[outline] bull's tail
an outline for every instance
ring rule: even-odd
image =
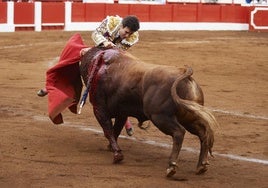
[[[218,124],[215,118],[210,112],[208,109],[194,101],[182,99],[177,93],[176,89],[179,83],[186,78],[189,78],[193,73],[193,71],[191,67],[186,67],[184,74],[180,75],[175,81],[172,86],[171,90],[171,94],[173,99],[180,111],[186,112],[188,114],[190,113],[194,120],[200,120],[205,123],[202,123],[202,126],[204,126],[205,134],[206,139],[207,137],[207,142],[209,147],[209,151],[212,156],[212,149],[214,141],[214,134],[212,128],[214,128],[218,126]],[[185,127],[186,129],[187,131],[187,127]]]

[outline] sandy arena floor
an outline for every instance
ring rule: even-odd
[[[199,176],[194,174],[198,158],[199,144],[197,138],[187,133],[179,159],[179,169],[172,179],[165,178],[165,171],[170,151],[171,139],[156,129],[152,124],[148,130],[144,131],[135,126],[135,134],[129,138],[123,130],[119,143],[125,156],[123,163],[118,165],[112,164],[112,153],[106,150],[107,142],[103,135],[100,127],[93,116],[91,106],[88,102],[81,115],[72,114],[68,111],[64,112],[65,125],[53,125],[47,116],[47,98],[41,98],[36,95],[37,90],[45,85],[45,73],[47,69],[57,62],[58,57],[66,42],[73,33],[60,31],[40,32],[28,32],[0,33],[0,129],[0,187],[6,188],[19,187],[107,187],[158,188],[189,187],[260,188],[268,187],[268,37],[268,33],[246,32],[178,32],[140,31],[140,42],[128,51],[146,62],[178,66],[191,65],[194,71],[194,77],[201,86],[205,94],[205,105],[213,111],[220,125],[215,134],[214,158],[210,158],[210,167],[206,174]],[[92,45],[89,32],[81,32],[82,36],[88,45]],[[136,119],[131,119],[132,123],[137,124]]]

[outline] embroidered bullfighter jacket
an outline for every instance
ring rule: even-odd
[[[136,43],[137,43],[139,39],[139,35],[138,31],[134,32],[133,34],[126,38],[122,40],[115,40],[120,37],[119,34],[119,30],[122,23],[122,18],[118,16],[107,16],[102,22],[98,28],[96,28],[96,30],[92,32],[92,39],[94,42],[96,46],[100,46],[106,41],[110,41],[112,42],[119,48],[126,50]]]

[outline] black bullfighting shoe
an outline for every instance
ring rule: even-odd
[[[37,93],[37,94],[39,97],[43,97],[47,95],[49,93],[43,89],[40,89]]]

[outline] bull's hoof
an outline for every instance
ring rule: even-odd
[[[175,162],[172,162],[169,166],[166,171],[166,176],[168,177],[172,177],[176,172],[176,170],[177,166]]]
[[[166,177],[171,177],[176,173],[176,169],[173,167],[169,167],[168,169],[167,167],[167,172]]]
[[[114,158],[113,163],[116,164],[121,162],[124,158],[123,154],[120,152],[115,152],[114,154]]]
[[[196,171],[196,175],[200,175],[205,173],[208,169],[207,165],[202,165],[198,167]]]

